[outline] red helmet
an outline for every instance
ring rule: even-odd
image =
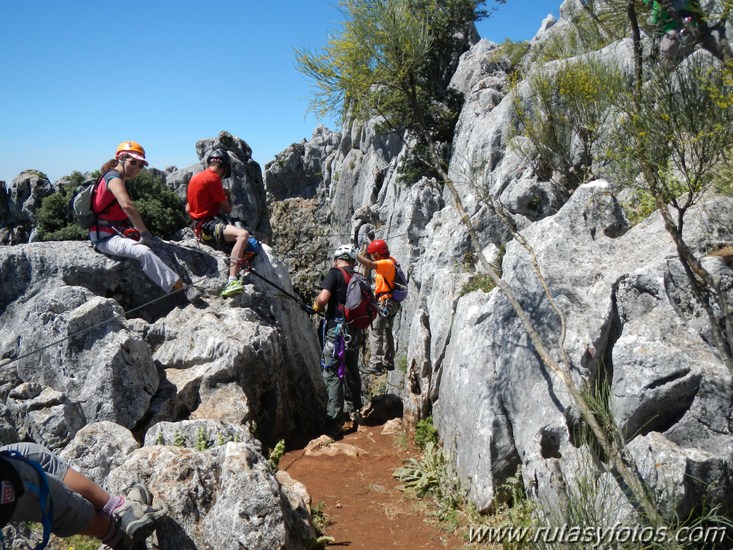
[[[377,239],[370,242],[367,248],[367,252],[370,254],[378,253],[384,256],[389,256],[389,250],[387,244],[384,240]]]

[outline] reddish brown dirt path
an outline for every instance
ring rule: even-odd
[[[315,507],[323,502],[322,511],[331,523],[323,530],[336,540],[327,548],[347,548],[351,550],[375,550],[398,548],[407,550],[420,549],[455,549],[464,547],[459,536],[440,530],[425,521],[425,516],[405,494],[396,487],[400,484],[392,475],[394,469],[400,467],[405,459],[419,454],[411,447],[406,449],[396,444],[395,435],[382,434],[382,426],[368,427],[361,426],[357,432],[346,435],[337,443],[350,445],[362,450],[357,457],[339,453],[335,456],[307,456],[303,449],[286,452],[280,460],[279,468],[305,485],[312,499],[311,505]]]

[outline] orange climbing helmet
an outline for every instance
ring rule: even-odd
[[[144,165],[147,165],[148,163],[145,157],[145,150],[139,143],[132,141],[124,141],[119,144],[115,156],[115,160],[119,160],[124,156],[129,156],[138,160],[142,161]]]
[[[389,250],[387,244],[384,240],[378,239],[370,242],[367,248],[367,252],[370,254],[378,253],[384,256],[389,256]]]

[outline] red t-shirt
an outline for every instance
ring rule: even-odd
[[[213,217],[219,215],[221,211],[221,207],[220,203],[228,200],[227,196],[224,190],[221,179],[217,174],[210,170],[206,169],[192,177],[188,185],[187,192],[187,199],[190,217],[194,220],[200,220]]]

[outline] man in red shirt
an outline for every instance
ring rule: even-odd
[[[220,249],[231,250],[230,266],[228,283],[221,293],[224,298],[243,293],[243,285],[239,278],[241,263],[248,246],[250,231],[231,224],[225,215],[231,213],[232,207],[229,192],[223,187],[222,180],[231,176],[231,163],[228,153],[220,148],[209,153],[206,170],[192,176],[187,189],[187,210],[193,222],[196,235],[205,243]]]

